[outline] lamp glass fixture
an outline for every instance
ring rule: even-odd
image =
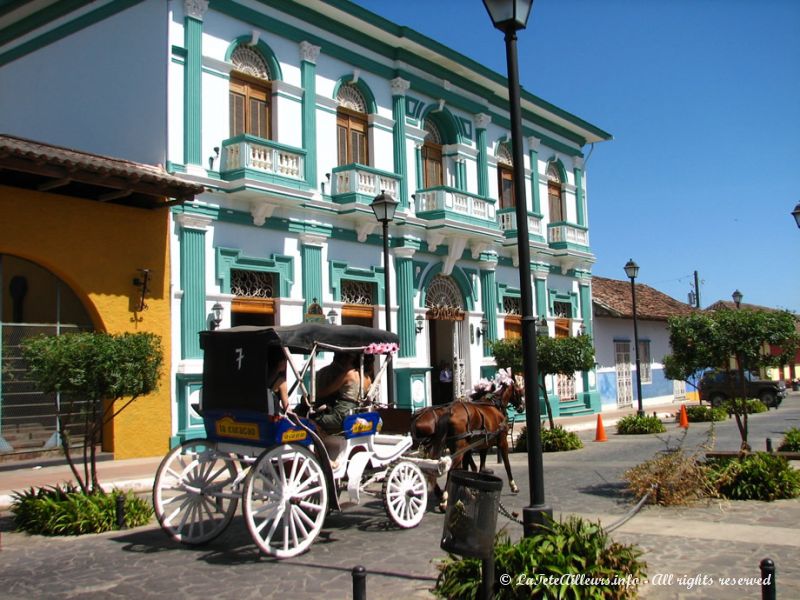
[[[516,30],[525,29],[532,9],[533,0],[484,0],[485,7],[495,27],[503,31],[509,29]]]
[[[624,270],[628,278],[634,279],[638,276],[639,268],[638,264],[633,261],[633,259],[629,259],[624,268]]]
[[[418,314],[415,319],[415,330],[417,334],[421,333],[423,329],[424,320],[422,316]]]
[[[549,331],[548,322],[544,316],[540,317],[542,318],[536,320],[536,332],[537,336],[549,336]]]
[[[338,314],[335,309],[331,308],[328,312],[326,316],[327,316],[327,320],[330,324],[335,325],[337,321],[338,315]]]
[[[797,225],[800,229],[800,202],[798,202],[794,208],[791,214],[793,215]]]
[[[376,219],[380,222],[391,222],[393,219],[399,202],[390,195],[381,190],[381,194],[375,197],[370,205],[375,215]]]

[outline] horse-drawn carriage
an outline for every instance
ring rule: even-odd
[[[382,497],[388,517],[402,529],[419,525],[427,506],[427,473],[437,476],[447,471],[450,459],[426,460],[411,454],[412,439],[407,435],[383,435],[375,400],[380,382],[397,344],[397,335],[382,330],[352,325],[304,324],[286,327],[238,327],[200,333],[204,357],[202,400],[198,409],[204,420],[206,438],[188,440],[167,453],[158,469],[153,489],[153,503],[160,526],[175,540],[192,545],[208,542],[222,533],[231,522],[241,499],[244,518],[254,542],[266,554],[281,558],[292,557],[306,550],[318,535],[329,510],[340,510],[339,496],[346,490],[352,502],[358,504],[362,493]],[[343,436],[322,439],[311,422],[294,414],[270,414],[267,401],[270,364],[285,357],[296,378],[289,395],[299,388],[303,398],[314,403],[317,355],[322,351],[353,352],[362,356],[370,354],[384,358],[372,385],[361,400],[359,410],[343,419]]]

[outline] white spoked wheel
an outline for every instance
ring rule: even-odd
[[[182,543],[193,545],[205,543],[220,535],[229,524],[235,513],[238,501],[238,492],[234,493],[231,486],[236,482],[239,472],[238,464],[232,456],[220,454],[215,443],[204,439],[186,441],[168,453],[159,466],[154,483],[153,500],[154,511],[161,526],[173,539]]]
[[[260,455],[247,478],[244,493],[244,515],[253,540],[264,553],[280,558],[289,558],[304,552],[313,542],[322,528],[328,507],[328,496],[324,473],[315,456],[303,446],[286,444],[266,450]]]
[[[386,475],[383,491],[385,509],[391,520],[398,526],[402,528],[414,528],[421,522],[427,507],[427,482],[421,469],[414,463],[407,461],[401,461],[391,466]]]

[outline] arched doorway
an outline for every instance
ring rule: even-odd
[[[467,376],[465,359],[468,341],[465,331],[465,313],[462,295],[456,283],[452,277],[439,274],[432,279],[428,286],[425,303],[427,310],[426,317],[429,321],[429,343],[431,362],[433,368],[432,385],[432,398],[434,404],[443,404],[463,396],[465,392]]]
[[[58,447],[60,443],[57,433],[57,410],[62,400],[59,395],[39,392],[27,376],[20,346],[25,339],[40,335],[60,335],[71,332],[94,330],[91,318],[78,297],[69,286],[51,272],[33,262],[9,254],[0,254],[0,367],[0,452],[7,453],[33,452]],[[77,427],[77,418],[73,438],[78,443],[83,438]],[[81,402],[73,402],[75,412],[81,410]]]

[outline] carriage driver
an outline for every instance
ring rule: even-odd
[[[286,413],[289,408],[288,388],[286,376],[287,370],[287,360],[285,356],[276,352],[271,354],[269,358],[270,369],[267,376],[268,388],[267,397],[267,410],[270,415],[280,415]]]
[[[361,390],[367,390],[372,382],[368,371],[362,379],[358,367],[358,354],[350,352],[336,352],[331,364],[319,370],[316,375],[316,393],[317,401],[314,408],[315,412],[311,417],[323,431],[329,434],[341,433],[344,418],[357,408],[361,395]]]

